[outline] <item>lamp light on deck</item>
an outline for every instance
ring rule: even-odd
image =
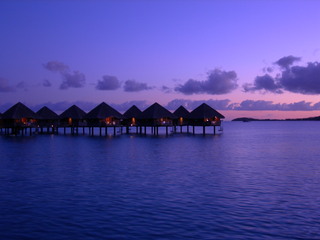
[[[109,125],[110,125],[111,121],[111,118],[109,117],[108,116],[105,120],[106,124]]]

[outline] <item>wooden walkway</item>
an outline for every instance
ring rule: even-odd
[[[189,134],[197,135],[199,134],[206,135],[210,134],[213,135],[217,134],[217,127],[219,127],[219,131],[222,131],[222,127],[213,125],[207,126],[202,126],[186,125],[180,126],[170,125],[148,126],[144,125],[145,126],[97,126],[72,126],[40,127],[36,126],[10,127],[4,127],[0,128],[0,134],[2,135],[31,136],[39,134],[73,135],[105,136],[109,136],[111,135],[115,136],[123,134],[150,135],[158,136],[159,135],[166,135],[166,136],[174,134]]]

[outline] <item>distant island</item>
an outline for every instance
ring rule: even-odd
[[[320,121],[320,116],[316,116],[318,117],[301,118],[289,119],[262,119],[248,118],[246,117],[236,118],[231,121],[240,121],[244,122],[257,121]]]

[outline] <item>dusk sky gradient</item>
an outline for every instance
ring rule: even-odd
[[[237,117],[279,118],[320,116],[320,110],[320,33],[319,29],[320,17],[320,1],[312,0],[228,0],[224,1],[194,0],[111,0],[107,1],[89,0],[70,1],[64,0],[2,0],[0,4],[1,55],[0,60],[0,113],[19,101],[36,111],[45,105],[58,113],[75,104],[87,111],[104,101],[122,112],[135,104],[142,110],[156,101],[172,111],[182,105],[191,110],[205,101],[226,116],[227,121]]]

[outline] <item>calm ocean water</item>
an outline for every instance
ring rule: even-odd
[[[320,122],[225,122],[223,134],[204,136],[200,135],[176,134],[172,136],[147,136],[123,135],[103,137],[51,135],[19,137],[10,137],[0,136],[0,239],[166,239],[320,239]]]

